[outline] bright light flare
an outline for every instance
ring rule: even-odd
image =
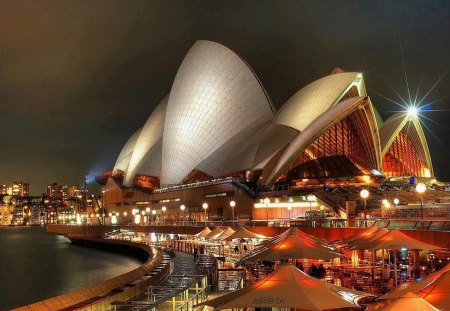
[[[408,115],[412,117],[416,117],[418,113],[418,108],[414,106],[412,106],[408,108],[407,111]]]

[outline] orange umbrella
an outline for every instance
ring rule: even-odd
[[[246,239],[250,239],[254,238],[259,239],[267,238],[263,235],[257,234],[246,229],[247,228],[241,227],[240,228],[230,235],[223,238],[222,240],[226,240],[230,241],[234,239],[242,239],[240,238]]]
[[[393,288],[390,292],[380,297],[380,299],[388,300],[395,299],[408,292],[416,293],[428,286],[441,276],[441,275],[450,270],[450,264],[447,264],[446,266],[439,270],[421,279],[405,283]]]
[[[280,265],[278,270],[277,270],[262,280],[244,288],[217,298],[209,300],[200,304],[213,307],[217,310],[236,308],[295,308],[305,310],[325,310],[343,308],[359,308],[357,301],[360,297],[368,296],[368,294],[330,284],[311,277],[295,267],[291,265]]]
[[[373,234],[380,229],[374,226],[369,228],[368,229],[353,236],[339,240],[335,241],[336,243],[343,244],[347,244],[350,242],[373,235]]]
[[[434,281],[424,288],[417,293],[419,295],[437,308],[441,310],[448,311],[450,310],[450,271],[447,271],[442,274]]]
[[[225,230],[220,229],[220,227],[216,227],[206,236],[204,237],[208,239],[213,239],[224,231]]]
[[[214,240],[222,240],[229,236],[235,232],[235,230],[234,230],[230,227],[227,228],[227,229],[215,237]]]
[[[356,239],[347,243],[347,244],[343,247],[349,250],[353,250],[357,249],[362,250],[367,249],[366,247],[369,243],[377,240],[381,237],[385,235],[389,232],[389,230],[385,228],[381,228],[374,231],[369,234],[362,236],[358,239]]]
[[[199,238],[203,238],[207,236],[210,232],[211,234],[211,230],[207,227],[206,226],[203,230],[196,234],[195,233],[195,237]]]
[[[397,229],[392,229],[394,230],[389,230],[386,234],[374,240],[367,241],[367,243],[362,244],[360,249],[370,249],[374,250],[383,249],[399,249],[404,248],[408,249],[433,250],[442,248],[430,244],[419,241],[403,233]]]
[[[238,264],[263,260],[294,259],[331,259],[339,257],[345,257],[335,246],[325,241],[309,235],[294,227],[291,227],[287,233],[282,233],[279,239],[274,239],[269,243],[264,244],[248,254]]]
[[[395,311],[402,310],[407,311],[411,310],[416,311],[440,311],[428,302],[419,296],[411,292],[407,292],[407,293],[401,296],[395,300],[391,303],[382,305],[375,305],[370,307],[365,311]]]

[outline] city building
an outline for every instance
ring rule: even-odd
[[[57,185],[59,184],[55,182],[50,184],[47,187],[47,195],[50,199],[54,199],[65,200],[67,197],[67,186],[61,185]]]
[[[20,197],[26,197],[30,195],[29,188],[29,184],[21,181],[15,181],[10,185],[2,184],[1,187],[0,191],[0,195],[6,195]]]
[[[99,175],[96,180],[102,185],[106,210],[129,215],[131,210],[148,206],[158,211],[158,216],[178,219],[187,213],[188,217],[194,220],[231,218],[235,210],[238,217],[260,219],[305,215],[307,211],[329,209],[326,201],[316,197],[312,200],[303,195],[305,189],[320,189],[324,188],[380,185],[382,181],[413,177],[427,183],[435,182],[430,154],[415,108],[395,115],[383,122],[367,94],[363,74],[356,72],[346,72],[337,68],[329,75],[313,82],[298,91],[277,111],[255,73],[244,60],[225,46],[209,41],[198,41],[192,47],[181,64],[169,94],[157,105],[144,125],[129,138],[119,155],[113,170]],[[273,189],[288,187],[289,191],[275,198]],[[272,200],[263,200],[268,195],[273,196]],[[186,211],[180,211],[180,205],[185,205]],[[162,215],[162,206],[168,210]]]

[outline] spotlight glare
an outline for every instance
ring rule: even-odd
[[[408,115],[413,117],[417,116],[418,111],[417,107],[412,106],[410,107],[409,107],[407,111]]]

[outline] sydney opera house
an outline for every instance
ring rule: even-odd
[[[433,168],[424,133],[414,111],[396,113],[384,122],[366,93],[364,78],[361,73],[334,69],[331,74],[309,84],[294,94],[277,111],[257,76],[245,61],[227,47],[211,41],[199,41],[194,44],[185,57],[177,73],[170,91],[157,105],[146,122],[129,138],[119,155],[112,172],[100,174],[97,179],[102,186],[107,210],[122,214],[136,208],[149,207],[159,212],[164,205],[168,217],[180,218],[180,206],[184,205],[190,219],[203,220],[206,214],[202,206],[207,203],[207,215],[211,219],[231,219],[230,201],[236,202],[236,216],[254,219],[264,219],[269,206],[272,218],[285,217],[289,213],[300,216],[309,207],[320,208],[320,202],[308,202],[302,195],[311,191],[321,191],[325,188],[377,185],[384,181],[405,181],[412,177],[426,181],[433,180]],[[267,195],[271,199],[270,203],[262,201]]]

